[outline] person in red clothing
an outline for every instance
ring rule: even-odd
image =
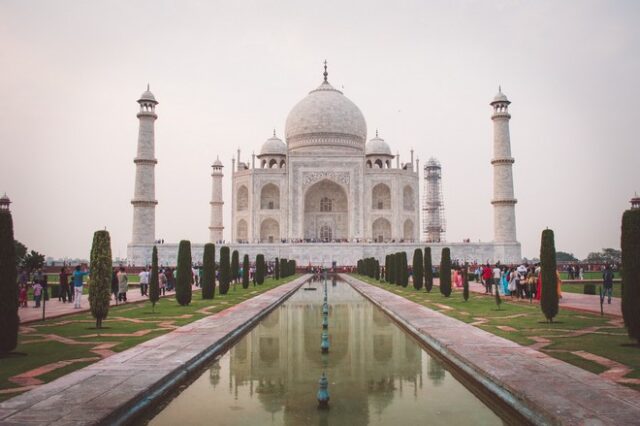
[[[492,274],[492,270],[489,264],[487,264],[483,267],[482,272],[482,280],[485,287],[485,294],[489,294],[491,292]]]

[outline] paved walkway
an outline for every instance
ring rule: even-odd
[[[280,286],[225,310],[182,327],[172,332],[148,341],[6,401],[0,403],[0,425],[54,425],[80,425],[133,423],[142,410],[150,408],[179,382],[199,370],[215,356],[225,350],[231,342],[259,321],[272,309],[298,289],[310,276],[306,275],[288,283]]]
[[[525,347],[425,307],[375,286],[369,285],[347,275],[341,275],[353,287],[408,329],[421,341],[452,364],[470,379],[477,382],[486,388],[493,399],[513,408],[533,424],[600,425],[637,425],[640,421],[640,393],[617,384],[612,381],[568,364],[529,347]]]
[[[87,312],[90,310],[88,294],[84,294],[81,300],[81,309],[74,309],[74,302],[69,302],[65,303],[53,298],[46,302],[45,311],[46,319],[49,319],[81,312]],[[34,302],[29,300],[27,308],[19,308],[19,315],[21,324],[42,320],[42,307],[38,308],[34,308]],[[148,296],[142,296],[140,292],[139,288],[128,289],[127,296],[127,303],[131,303],[148,300]],[[165,297],[171,297],[175,295],[174,291],[166,293]],[[116,302],[112,297],[111,306],[115,306]],[[199,287],[192,286],[192,291],[199,290]]]
[[[600,299],[598,295],[587,295],[578,293],[562,292],[562,297],[559,302],[560,308],[564,308],[600,314]],[[609,315],[622,316],[621,305],[621,298],[612,298],[611,304],[608,304],[606,298],[603,307],[604,313]],[[469,282],[469,290],[475,293],[485,293],[485,288],[482,284],[475,282]],[[507,300],[511,300],[510,296],[503,296]],[[533,300],[533,303],[539,303],[539,301]],[[529,301],[527,300],[521,303],[529,303]],[[518,299],[513,298],[513,301],[517,301]]]

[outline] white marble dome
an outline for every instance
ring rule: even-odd
[[[285,135],[289,149],[301,149],[305,148],[313,150],[320,145],[324,148],[331,147],[349,151],[363,151],[366,139],[366,123],[363,115],[359,108],[340,91],[334,88],[325,80],[321,85],[296,104],[287,117]]]
[[[499,88],[499,91],[495,96],[492,102],[493,105],[493,103],[502,102],[509,102],[509,101],[505,94],[502,93],[501,88]]]
[[[287,155],[287,148],[284,142],[274,134],[272,137],[266,140],[262,146],[260,153],[260,156],[267,155]]]
[[[148,85],[147,90],[146,90],[142,93],[138,102],[145,101],[150,101],[154,103],[158,103],[155,97],[151,91],[150,93],[149,87]]]
[[[366,145],[365,155],[376,155],[393,156],[390,148],[388,144],[381,138],[376,134],[376,137],[372,138]]]

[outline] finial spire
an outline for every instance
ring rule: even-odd
[[[147,87],[147,91],[150,91],[150,85],[148,82]]]
[[[501,91],[501,85],[499,85],[499,93],[503,93]]]
[[[276,130],[274,127],[273,132],[273,137],[276,137]]]
[[[377,127],[376,130],[376,138],[378,138],[379,134]]]
[[[328,82],[328,77],[327,66],[327,62],[325,59],[324,64],[324,74],[323,72],[324,78],[324,82]]]

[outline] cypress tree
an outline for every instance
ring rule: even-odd
[[[280,269],[279,260],[276,256],[275,260],[275,264],[274,269],[275,279],[278,280],[280,279]]]
[[[290,271],[290,275],[295,275],[296,273],[296,269],[297,267],[295,259],[291,259],[293,260],[290,260],[290,266],[291,270]]]
[[[629,337],[636,340],[640,343],[640,209],[632,209],[624,212],[622,219],[621,249],[622,251],[622,312],[624,321]]]
[[[249,258],[248,254],[245,254],[243,258],[243,262],[242,283],[242,287],[246,290],[249,286],[249,270],[250,266],[249,262]]]
[[[413,261],[413,285],[416,290],[421,290],[423,283],[423,256],[422,251],[419,247],[414,250]]]
[[[286,259],[282,258],[280,258],[280,273],[283,278],[289,276],[287,275],[286,266]]]
[[[158,302],[160,294],[159,282],[158,259],[157,251],[157,247],[154,245],[152,253],[152,264],[149,282],[149,299],[152,305],[152,311],[155,312],[155,304]]]
[[[389,254],[385,255],[384,271],[383,280],[386,282],[388,282],[388,277],[389,259]]]
[[[463,272],[463,298],[465,302],[468,300],[469,296],[469,288],[468,273],[468,269],[464,267]]]
[[[192,294],[192,281],[193,279],[192,266],[191,245],[189,240],[183,240],[179,242],[178,254],[178,258],[176,272],[176,299],[181,306],[187,306],[191,302]]]
[[[425,288],[427,292],[431,292],[433,285],[433,270],[431,252],[431,247],[425,247],[424,252],[424,274]]]
[[[201,282],[202,291],[202,299],[213,299],[215,296],[215,245],[212,243],[208,243],[204,245],[204,249],[202,265],[203,270]]]
[[[11,352],[16,348],[17,344],[19,324],[18,307],[18,294],[16,260],[12,216],[10,211],[4,209],[0,211],[0,354]]]
[[[445,297],[449,297],[452,291],[451,284],[451,266],[450,249],[446,247],[442,249],[442,254],[440,266],[440,272],[439,276],[440,282],[440,291]]]
[[[258,254],[256,258],[256,282],[260,285],[264,283],[265,274],[265,270],[264,255],[262,254]]]
[[[236,249],[232,252],[231,263],[231,268],[232,278],[234,283],[237,283],[239,276],[240,265],[239,262],[239,253]]]
[[[89,287],[89,298],[90,308],[92,315],[96,320],[96,328],[102,328],[102,321],[107,318],[111,297],[112,259],[109,232],[104,230],[94,232],[94,235],[90,257],[91,283]]]
[[[548,321],[553,323],[553,318],[558,314],[559,306],[559,302],[557,290],[556,253],[554,239],[554,234],[552,230],[547,229],[542,232],[540,254],[541,268],[540,272],[541,276],[541,309]]]
[[[375,279],[379,281],[381,280],[380,271],[380,264],[378,259],[376,259],[374,260],[375,264]]]
[[[395,281],[396,279],[396,285],[398,285],[402,286],[403,284],[403,268],[402,253],[397,251],[396,255],[395,270],[396,276]]]
[[[219,291],[221,295],[227,294],[229,290],[230,278],[230,250],[228,246],[222,246],[220,252],[220,276]]]
[[[402,251],[400,253],[401,265],[400,269],[401,273],[400,281],[401,279],[401,284],[403,287],[407,287],[408,283],[409,274],[408,269],[408,261],[406,252]]]
[[[389,257],[388,279],[389,284],[395,284],[395,276],[396,278],[395,271],[395,254],[390,254]]]

